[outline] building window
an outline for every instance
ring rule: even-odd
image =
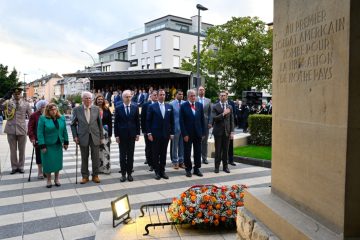
[[[114,60],[114,54],[110,54],[109,56],[109,60],[112,61]]]
[[[117,58],[117,60],[127,60],[127,52],[125,51],[121,52],[119,51],[117,55],[118,55]]]
[[[160,50],[161,48],[161,36],[155,36],[155,50]]]
[[[137,55],[136,54],[136,43],[131,43],[131,56]]]
[[[173,56],[173,68],[177,68],[176,69],[180,68],[180,56]]]
[[[141,60],[141,69],[145,69],[146,64],[146,60],[147,59],[143,58]]]
[[[180,36],[173,36],[173,49],[176,50],[180,50]]]
[[[150,69],[150,57],[148,57],[147,60],[147,69]]]
[[[111,65],[105,65],[107,66],[103,66],[103,70],[101,71],[106,72],[110,72],[111,70]]]
[[[162,57],[160,56],[155,56],[154,59],[154,67],[155,69],[159,69],[162,68]]]
[[[142,53],[147,53],[148,51],[148,41],[147,40],[143,40],[142,43]]]
[[[134,59],[136,60],[131,60],[130,63],[130,67],[134,67],[138,66],[138,59]]]

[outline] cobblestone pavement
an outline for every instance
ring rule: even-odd
[[[36,164],[33,165],[32,177],[29,183],[28,178],[31,159],[32,147],[27,141],[25,168],[25,174],[9,174],[11,170],[6,135],[0,135],[0,160],[1,164],[0,187],[0,239],[94,239],[100,213],[110,211],[110,201],[123,194],[128,194],[132,208],[136,211],[143,204],[159,202],[167,202],[178,195],[189,187],[196,184],[216,184],[221,185],[238,183],[247,185],[251,187],[260,187],[269,186],[271,181],[271,169],[241,164],[230,166],[231,174],[221,172],[217,174],[213,173],[214,165],[213,159],[209,159],[209,164],[203,165],[201,170],[205,174],[202,178],[195,176],[187,178],[183,169],[177,170],[172,168],[168,157],[168,165],[166,169],[169,179],[154,180],[154,173],[148,171],[148,166],[144,164],[144,143],[142,139],[136,143],[134,170],[134,182],[128,182],[120,183],[119,164],[119,153],[117,145],[113,142],[111,146],[111,164],[112,173],[108,175],[100,175],[101,183],[97,184],[90,182],[84,185],[75,184],[75,145],[70,138],[69,150],[64,152],[64,167],[61,173],[61,187],[53,187],[49,189],[45,187],[46,181],[37,179]],[[79,168],[80,166],[80,151],[79,153]]]

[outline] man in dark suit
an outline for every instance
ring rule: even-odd
[[[221,91],[219,96],[221,100],[213,106],[212,110],[213,122],[214,122],[213,129],[213,133],[215,141],[215,173],[219,173],[219,168],[221,161],[223,164],[223,171],[230,173],[227,160],[228,156],[228,151],[230,139],[233,139],[234,131],[234,123],[233,110],[232,106],[228,104],[227,99],[227,95],[225,91]]]
[[[201,103],[203,107],[204,112],[205,128],[205,136],[202,140],[202,147],[201,145],[202,153],[202,163],[207,164],[208,164],[207,157],[207,149],[208,144],[209,130],[212,126],[212,113],[211,115],[212,107],[211,101],[210,99],[205,97],[205,88],[201,85],[198,89],[198,96],[197,101]]]
[[[145,97],[140,89],[139,92],[136,97],[137,103],[138,107],[142,107],[142,106],[144,103]]]
[[[112,100],[111,102],[112,97],[111,90],[110,92],[107,88],[104,96],[105,100],[107,100],[109,104],[110,108],[112,105]]]
[[[96,183],[100,183],[100,180],[98,176],[99,172],[99,164],[100,166],[99,155],[100,145],[104,143],[103,127],[102,122],[100,118],[100,109],[96,106],[92,105],[92,94],[89,92],[82,92],[82,105],[79,106],[73,109],[72,114],[72,118],[71,129],[74,141],[80,145],[81,159],[81,168],[82,180],[79,182],[82,184],[86,184],[89,180],[89,172],[88,168],[89,156],[89,146],[91,150],[92,170],[92,181]]]
[[[132,174],[134,159],[135,141],[139,141],[140,129],[140,124],[139,113],[138,108],[136,104],[131,103],[131,90],[125,90],[122,95],[123,100],[123,104],[118,105],[115,110],[115,118],[114,125],[116,141],[119,145],[120,151],[120,159],[121,175],[120,181],[122,182],[126,181],[126,173],[127,175],[127,180],[131,182],[133,179]]]
[[[166,156],[169,139],[173,139],[174,135],[174,120],[173,109],[172,105],[164,102],[166,94],[164,90],[160,89],[158,92],[158,102],[150,105],[147,114],[148,137],[151,142],[153,162],[153,166],[155,170],[155,179],[160,181],[160,178],[168,179],[169,177],[165,174]]]
[[[187,91],[187,99],[189,100],[183,103],[180,108],[180,126],[181,132],[183,136],[184,142],[184,161],[186,169],[186,176],[191,178],[192,174],[191,172],[192,168],[191,155],[191,151],[192,145],[194,148],[194,174],[198,176],[202,177],[203,175],[200,170],[201,166],[201,139],[206,135],[205,128],[205,122],[204,118],[203,107],[201,103],[195,101],[196,99],[196,91],[192,89]]]
[[[233,146],[233,138],[231,138],[230,141],[229,146],[228,159],[228,163],[233,166],[237,166],[236,165],[234,161]],[[235,103],[234,101],[228,99],[228,95],[229,95],[228,91],[225,91],[225,92],[227,96],[227,102],[232,108],[232,112],[234,119],[234,121],[236,121],[235,119],[236,115],[235,108],[236,108]]]
[[[157,102],[158,100],[158,92],[154,90],[150,95],[151,101],[149,101],[143,104],[141,111],[141,125],[142,133],[144,134],[145,146],[145,153],[146,159],[145,164],[148,164],[149,168],[149,171],[153,171],[152,151],[151,148],[151,142],[149,141],[147,133],[148,133],[148,124],[146,119],[147,115],[147,112],[150,105]]]

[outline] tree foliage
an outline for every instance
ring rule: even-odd
[[[266,24],[257,18],[246,17],[234,18],[222,25],[215,26],[207,30],[207,35],[203,42],[203,49],[200,54],[201,60],[200,71],[207,81],[207,87],[210,85],[218,90],[222,88],[228,88],[238,96],[245,90],[250,90],[252,86],[261,89],[265,89],[269,88],[271,84],[272,64],[272,30],[266,30]],[[191,58],[187,61],[182,61],[182,69],[189,70],[195,72],[197,55],[195,47]]]
[[[17,86],[18,79],[17,76],[17,72],[14,68],[10,73],[8,70],[8,66],[6,66],[2,64],[0,64],[0,97],[4,96],[9,90]]]

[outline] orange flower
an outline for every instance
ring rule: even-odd
[[[212,196],[211,201],[215,203],[216,201],[217,203],[217,201],[216,197]]]
[[[233,190],[237,190],[239,188],[238,185],[233,185],[232,188]]]
[[[216,204],[216,208],[218,211],[221,207],[221,204]]]
[[[196,196],[196,193],[194,191],[190,191],[190,195],[192,196]]]
[[[184,205],[181,205],[180,208],[180,212],[183,212],[181,213],[185,212],[186,208]]]
[[[244,192],[241,192],[240,194],[240,198],[244,198],[244,194],[245,196]]]
[[[227,191],[227,187],[226,186],[222,186],[221,188],[222,192],[226,192]]]
[[[210,200],[210,196],[208,195],[204,195],[203,197],[203,201],[206,202],[208,202]]]
[[[231,206],[231,202],[230,201],[226,201],[225,204],[228,208],[229,207]]]
[[[193,213],[194,212],[194,208],[192,207],[190,207],[189,210],[190,213]]]
[[[219,225],[219,220],[217,219],[214,220],[214,224],[215,226]]]
[[[192,220],[191,224],[194,225],[196,224],[195,220]]]
[[[203,209],[207,208],[206,207],[206,204],[200,204],[200,208]]]
[[[220,217],[220,215],[219,214],[215,214],[214,217],[215,219],[219,219]]]
[[[208,211],[208,216],[213,216],[214,215],[212,211]]]
[[[182,193],[181,196],[181,198],[185,198],[186,197],[186,193]]]
[[[230,209],[226,211],[227,215],[230,216],[232,215],[232,209],[231,211]]]
[[[177,199],[177,204],[180,205],[182,205],[182,200],[180,198],[178,201]]]
[[[225,195],[221,195],[220,198],[224,200],[226,199],[226,196]]]
[[[233,198],[237,197],[236,196],[236,193],[234,192],[230,192],[230,196]]]
[[[205,186],[201,188],[201,192],[203,193],[207,191],[208,190],[207,187],[206,188]]]
[[[237,202],[237,206],[243,206],[244,205],[243,202],[239,201]]]
[[[207,218],[205,218],[204,221],[204,223],[207,223],[205,224],[209,223],[210,220]]]
[[[206,208],[210,211],[214,208],[212,207],[214,206],[210,205]]]
[[[200,218],[203,216],[202,212],[198,212],[197,217]]]
[[[222,216],[221,219],[222,222],[225,222],[226,221],[226,217],[224,216]]]
[[[192,195],[191,197],[191,201],[194,202],[195,202],[197,197],[195,196],[197,195]]]

